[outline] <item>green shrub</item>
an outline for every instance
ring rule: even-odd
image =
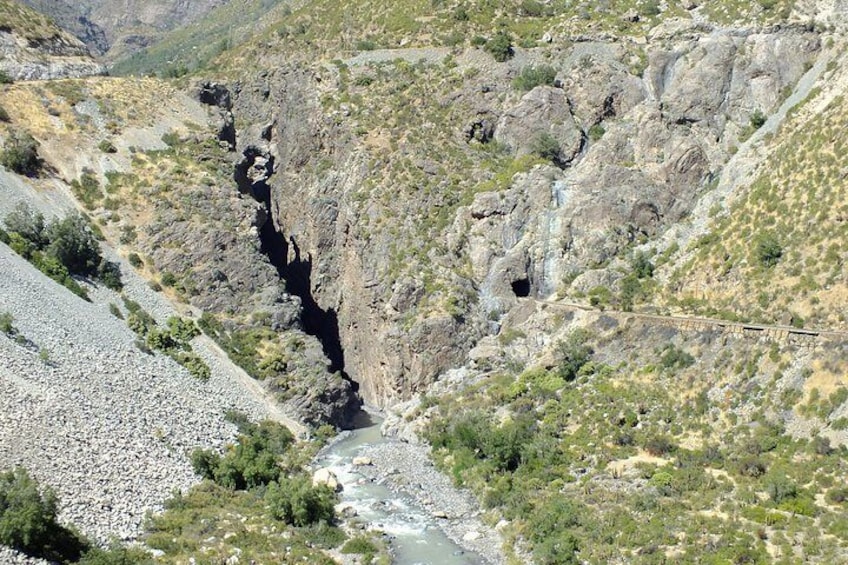
[[[522,0],[520,7],[521,12],[526,16],[531,17],[540,17],[545,15],[545,6],[540,2],[536,0]]]
[[[102,259],[100,253],[99,246],[86,220],[78,214],[72,214],[64,219],[53,222],[46,230],[49,243],[46,249],[46,253],[54,257],[73,274],[88,276],[95,275]]]
[[[175,132],[169,132],[164,134],[163,134],[161,138],[163,142],[171,148],[177,147],[181,142],[179,135]]]
[[[377,552],[377,548],[373,543],[373,542],[366,537],[362,536],[348,540],[341,549],[342,554],[369,554],[373,555]]]
[[[790,499],[796,498],[799,494],[797,486],[793,481],[782,475],[775,475],[766,483],[766,491],[772,502],[778,505]]]
[[[38,557],[65,562],[78,560],[81,554],[87,547],[87,543],[76,534],[59,525],[56,520],[58,509],[58,499],[50,489],[40,489],[38,483],[22,468],[17,468],[11,471],[0,473],[0,543]]]
[[[560,158],[561,148],[559,141],[548,132],[542,132],[533,139],[530,146],[531,153],[548,160],[554,163],[558,163]]]
[[[554,534],[535,544],[534,545],[533,553],[538,563],[543,563],[547,565],[575,565],[581,562],[576,555],[579,548],[577,537],[569,531],[561,531]]]
[[[117,148],[115,146],[110,140],[104,139],[98,145],[99,150],[104,153],[112,154],[117,152]]]
[[[834,504],[845,504],[848,500],[848,487],[836,487],[827,492],[827,498],[828,501]]]
[[[116,304],[110,302],[109,306],[109,310],[112,315],[121,320],[124,320],[124,316],[120,309]]]
[[[211,376],[211,370],[206,362],[196,354],[192,352],[181,351],[171,356],[186,369],[187,369],[190,375],[202,381],[208,380]]]
[[[0,106],[0,122],[4,122],[7,123],[11,121],[11,117],[10,116],[4,107]]]
[[[137,269],[143,267],[143,262],[140,256],[137,253],[133,252],[128,255],[128,260],[131,266]]]
[[[152,565],[156,562],[147,552],[140,548],[127,548],[116,544],[107,549],[94,548],[85,553],[77,565]]]
[[[597,141],[601,139],[605,133],[605,128],[600,124],[594,124],[589,128],[588,132],[589,138],[593,141]]]
[[[142,310],[134,311],[130,310],[127,319],[127,325],[132,331],[142,337],[146,337],[151,330],[151,329],[155,327],[155,320],[146,312]]]
[[[645,17],[651,17],[659,15],[661,12],[658,1],[656,0],[646,0],[641,6],[639,13]]]
[[[499,62],[504,62],[510,59],[514,56],[514,51],[512,45],[512,39],[509,33],[505,31],[499,31],[489,40],[485,44],[484,49],[493,56],[494,59]]]
[[[215,475],[215,471],[220,463],[221,457],[212,450],[196,449],[190,454],[190,460],[195,473],[205,479],[214,480]]]
[[[374,41],[367,39],[357,41],[355,45],[355,49],[359,51],[373,51],[378,47]]]
[[[305,526],[321,522],[331,522],[334,518],[334,508],[337,498],[334,492],[328,487],[324,485],[313,486],[308,476],[299,476],[292,478],[282,478],[277,482],[269,483],[265,496],[265,501],[268,506],[269,515],[274,519],[296,526]]]
[[[177,279],[175,275],[168,271],[166,271],[161,274],[161,282],[162,286],[167,287],[173,287],[177,283]]]
[[[93,173],[86,171],[81,175],[80,179],[71,181],[71,188],[74,195],[83,205],[87,210],[93,210],[98,204],[103,196],[99,182]]]
[[[0,315],[0,332],[10,336],[16,333],[13,323],[14,323],[14,319],[11,313],[6,312],[2,312]]]
[[[44,216],[38,212],[34,212],[25,202],[21,202],[4,218],[4,225],[9,232],[18,234],[33,245],[35,249],[43,249],[47,242]]]
[[[649,255],[642,251],[637,251],[632,257],[631,264],[634,274],[640,279],[650,278],[653,277],[655,267],[651,261]]]
[[[779,261],[783,254],[783,249],[776,237],[770,233],[763,233],[756,238],[755,247],[755,257],[758,263],[767,268],[775,266]]]
[[[651,456],[660,457],[669,454],[676,448],[668,437],[662,436],[653,436],[646,441],[645,445],[645,449]]]
[[[538,86],[554,86],[557,72],[554,68],[549,65],[541,65],[539,66],[527,66],[523,68],[518,76],[514,79],[512,84],[515,89],[524,91],[528,91]]]
[[[336,548],[342,544],[347,538],[344,531],[338,527],[325,522],[320,522],[301,530],[311,544],[323,549],[331,549]],[[367,560],[362,560],[367,563]]]
[[[122,291],[123,285],[120,268],[117,263],[103,259],[100,264],[97,271],[97,278],[108,288],[115,291]]]
[[[664,350],[661,356],[660,361],[661,365],[667,369],[684,369],[694,364],[695,360],[693,356],[682,349],[677,347],[670,343]]]
[[[63,265],[54,257],[46,255],[41,255],[34,261],[34,265],[42,272],[65,287],[78,296],[89,301],[88,292],[71,275],[67,268]]]
[[[592,348],[586,344],[587,336],[582,332],[573,332],[564,340],[558,343],[557,348],[558,365],[555,370],[561,378],[567,381],[573,381],[577,376],[581,368],[589,362],[593,353]]]
[[[0,84],[5,84],[3,85],[11,84],[14,82],[13,78],[7,73],[5,71],[1,70],[0,71]]]
[[[152,349],[167,352],[173,349],[179,348],[181,345],[171,334],[168,330],[163,329],[156,327],[148,328],[146,336],[146,344]]]
[[[250,434],[239,436],[236,445],[221,458],[213,452],[202,450],[195,450],[191,456],[192,464],[196,472],[205,478],[211,479],[221,486],[235,490],[242,490],[266,485],[279,479],[282,471],[276,460],[294,443],[294,437],[288,429],[278,423],[270,421],[263,421],[258,426],[254,426]]]
[[[766,121],[766,118],[762,111],[757,110],[750,116],[750,124],[753,129],[758,129],[764,125]]]
[[[41,168],[41,161],[38,155],[38,143],[30,134],[18,132],[12,135],[6,142],[4,148],[0,153],[0,163],[6,168],[19,174],[29,176],[36,176]]]
[[[166,322],[170,333],[177,342],[186,343],[195,337],[200,335],[200,331],[194,321],[190,319],[186,319],[175,316],[171,316]]]

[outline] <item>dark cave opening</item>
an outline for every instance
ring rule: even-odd
[[[512,281],[511,286],[512,290],[516,297],[522,298],[530,296],[531,290],[530,280],[525,277]]]
[[[303,257],[294,238],[290,238],[285,244],[284,253],[288,257],[290,247],[295,257],[286,263],[281,274],[286,282],[286,291],[301,298],[302,307],[302,322],[306,333],[314,336],[321,342],[324,353],[329,360],[331,372],[340,372],[345,379],[352,382],[356,391],[357,385],[349,377],[345,371],[344,352],[341,343],[337,313],[333,308],[324,309],[319,306],[312,294],[311,280],[313,264],[311,253]]]

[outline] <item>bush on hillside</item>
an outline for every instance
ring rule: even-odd
[[[757,237],[755,245],[755,256],[757,261],[761,265],[767,268],[775,266],[779,261],[783,254],[783,249],[776,237],[770,233],[764,233]]]
[[[8,232],[15,232],[34,245],[36,249],[43,249],[47,242],[44,217],[41,213],[35,212],[24,202],[20,202],[4,219],[4,224]]]
[[[249,435],[241,435],[236,445],[222,457],[209,450],[198,449],[193,451],[190,457],[196,474],[211,480],[223,487],[235,490],[245,490],[269,484],[280,479],[282,470],[277,461],[278,457],[282,455],[294,441],[294,437],[289,430],[276,422],[264,421],[254,428]]]
[[[583,332],[575,331],[557,345],[557,351],[559,359],[559,364],[555,370],[561,378],[567,382],[572,381],[576,378],[581,368],[589,362],[593,353],[592,348],[586,344],[587,337]]]
[[[47,230],[47,236],[49,243],[46,249],[47,253],[60,261],[71,273],[86,276],[92,276],[96,274],[102,259],[97,241],[84,218],[77,213],[51,223]]]
[[[6,168],[19,174],[30,176],[36,176],[40,170],[41,162],[37,151],[38,147],[38,143],[29,133],[14,133],[6,142],[4,148],[0,154],[0,163]]]
[[[530,152],[555,164],[559,162],[561,147],[559,141],[548,132],[542,132],[533,139],[530,148]]]
[[[539,66],[527,66],[522,69],[520,74],[513,80],[513,87],[518,90],[527,91],[531,90],[536,87],[544,85],[552,87],[555,83],[557,71],[549,65],[541,65]]]
[[[484,49],[491,54],[496,61],[500,62],[504,62],[510,59],[514,56],[514,51],[512,45],[512,39],[508,32],[504,31],[498,31],[494,37],[486,42]]]
[[[97,274],[97,279],[99,280],[108,288],[115,291],[120,291],[123,287],[120,268],[117,263],[103,259],[98,267]]]
[[[78,560],[87,545],[85,541],[76,534],[59,525],[56,520],[58,509],[58,499],[50,489],[40,489],[37,481],[31,478],[26,470],[21,467],[0,474],[0,544],[7,545],[30,555],[63,562]]]

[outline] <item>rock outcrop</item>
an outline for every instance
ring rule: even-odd
[[[103,74],[104,67],[92,59],[85,45],[75,37],[45,23],[45,29],[39,29],[37,33],[31,33],[28,29],[11,27],[0,29],[0,70],[13,80],[42,80],[68,78],[75,78]],[[33,13],[31,17],[44,17]]]

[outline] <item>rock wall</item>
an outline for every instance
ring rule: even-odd
[[[323,311],[333,311],[346,370],[367,402],[382,406],[424,391],[441,372],[460,363],[471,346],[492,327],[489,318],[509,310],[520,296],[548,296],[565,286],[584,291],[599,284],[613,285],[621,275],[612,266],[625,250],[683,219],[749,130],[753,119],[774,109],[820,52],[819,35],[805,28],[759,29],[705,29],[694,25],[658,27],[644,47],[641,64],[622,44],[597,40],[556,48],[547,56],[526,52],[521,64],[548,62],[558,70],[556,83],[519,94],[510,84],[518,66],[487,66],[484,79],[469,79],[453,96],[452,102],[476,109],[467,123],[456,123],[457,138],[471,144],[497,142],[517,156],[534,151],[528,141],[545,130],[560,146],[553,162],[516,176],[505,191],[478,193],[471,205],[460,207],[439,237],[445,254],[428,257],[439,269],[440,285],[474,296],[458,312],[432,311],[410,315],[428,293],[427,284],[413,273],[398,279],[389,276],[389,249],[411,236],[404,226],[389,225],[377,231],[361,228],[365,216],[379,216],[384,209],[415,209],[402,190],[392,203],[362,202],[362,188],[381,174],[371,146],[345,128],[343,115],[322,106],[322,96],[337,87],[324,68],[289,63],[236,84],[235,113],[253,126],[239,130],[239,136],[250,137],[259,124],[271,124],[266,151],[275,158],[275,174],[269,183],[275,228],[287,242],[288,261],[295,249],[309,260],[308,294]],[[379,108],[379,99],[364,102]]]

